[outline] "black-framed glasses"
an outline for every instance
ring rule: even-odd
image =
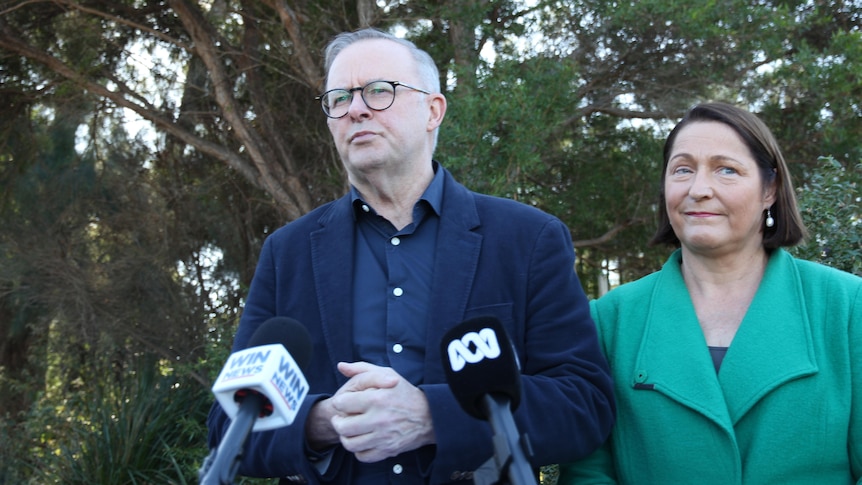
[[[314,98],[320,101],[322,109],[327,117],[337,119],[345,116],[348,112],[356,91],[360,92],[363,101],[369,109],[380,111],[388,109],[394,103],[396,87],[401,86],[425,94],[431,94],[427,91],[396,81],[373,81],[363,86],[349,89],[332,89]]]

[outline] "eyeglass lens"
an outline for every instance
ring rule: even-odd
[[[361,91],[361,96],[368,108],[375,110],[384,110],[390,107],[394,101],[395,93],[395,85],[384,81],[376,81],[366,85],[361,88],[355,88],[350,90],[344,89],[337,89],[329,91],[321,97],[321,102],[324,112],[333,117],[340,117],[346,114],[353,99],[355,90]]]

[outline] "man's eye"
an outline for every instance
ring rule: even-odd
[[[387,89],[386,87],[373,86],[366,89],[365,92],[366,96],[378,96],[387,95],[391,93],[391,89]]]
[[[347,93],[342,93],[344,94],[335,95],[330,98],[330,104],[329,102],[330,107],[338,106],[342,104],[349,103],[351,96]]]

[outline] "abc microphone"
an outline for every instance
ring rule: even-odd
[[[269,430],[289,425],[293,422],[308,391],[308,384],[301,370],[309,361],[312,347],[310,337],[305,327],[295,320],[284,317],[274,317],[261,324],[251,337],[247,349],[232,353],[212,387],[212,391],[231,422],[217,449],[212,450],[199,471],[200,484],[231,484],[236,475],[246,441],[250,432]]]
[[[450,330],[444,335],[441,345],[441,353],[444,357],[443,365],[449,386],[460,405],[467,413],[476,418],[489,421],[493,432],[494,456],[474,474],[474,484],[489,484],[536,485],[536,478],[526,457],[532,455],[528,437],[519,433],[512,412],[520,404],[521,384],[519,362],[513,346],[504,328],[498,319],[493,317],[479,317],[463,322]]]

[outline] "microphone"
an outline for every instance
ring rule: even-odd
[[[261,324],[251,337],[247,348],[231,354],[211,389],[231,422],[217,449],[213,449],[199,471],[200,484],[231,484],[236,475],[246,441],[250,432],[269,430],[290,425],[298,413],[300,405],[307,395],[309,386],[301,370],[309,363],[312,347],[310,337],[305,327],[295,320],[284,317],[273,317]]]
[[[491,484],[536,485],[536,477],[526,457],[533,455],[527,435],[520,435],[511,412],[519,406],[521,391],[520,367],[516,352],[505,329],[497,318],[488,316],[468,320],[451,329],[445,334],[441,343],[441,353],[444,357],[443,365],[449,386],[460,405],[470,416],[489,421],[493,432],[494,456],[474,473],[474,483],[478,485]]]

